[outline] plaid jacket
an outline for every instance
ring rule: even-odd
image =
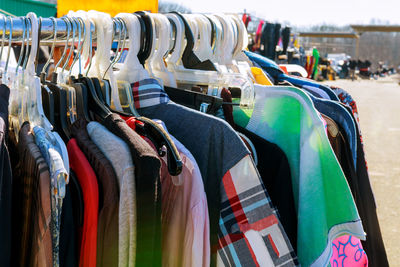
[[[212,254],[217,254],[217,266],[298,266],[297,258],[272,205],[270,199],[251,158],[248,154],[243,158],[222,177],[220,186],[221,196],[221,203],[218,239],[218,247],[212,248]],[[146,79],[141,81],[131,84],[136,109],[166,103],[171,100],[155,79]]]
[[[298,265],[297,258],[272,205],[267,192],[260,179],[257,171],[250,156],[246,156],[224,175],[220,189],[222,198],[219,236],[218,259],[217,266],[294,266]]]

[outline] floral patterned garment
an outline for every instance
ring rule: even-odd
[[[368,266],[368,259],[366,254],[359,239],[348,235],[344,235],[334,240],[332,244],[333,253],[331,258],[330,263],[332,267],[364,267]]]

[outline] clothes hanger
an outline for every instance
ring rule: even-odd
[[[152,71],[152,78],[158,79],[161,85],[166,85],[172,87],[177,87],[176,81],[173,74],[168,69],[165,63],[165,58],[169,51],[169,43],[165,41],[170,39],[172,33],[170,23],[167,17],[161,14],[155,14],[151,13],[150,16],[154,23],[155,27],[155,33],[158,34],[154,44],[156,51],[148,60],[148,69]]]
[[[139,11],[134,13],[140,17],[140,19],[144,25],[144,43],[142,44],[140,52],[138,54],[138,58],[143,67],[146,61],[149,57],[152,52],[153,32],[154,27],[150,18],[147,11]]]
[[[123,80],[133,83],[150,77],[148,73],[141,64],[139,59],[138,54],[140,47],[140,39],[134,37],[140,36],[141,29],[139,20],[137,16],[127,13],[121,13],[116,16],[120,18],[125,22],[128,31],[129,41],[129,50],[123,63],[118,63],[119,70],[116,74],[117,80]]]
[[[176,78],[180,82],[177,89],[176,86],[164,86],[164,88],[171,100],[191,108],[199,110],[202,103],[207,103],[208,105],[207,111],[212,112],[218,109],[222,104],[222,99],[209,95],[198,92],[192,91],[192,85],[201,84],[208,86],[207,80],[208,81],[213,78],[217,84],[218,77],[214,76],[212,72],[213,71],[190,70],[185,69],[181,62],[181,57],[183,53],[183,48],[186,41],[183,36],[184,26],[179,17],[176,14],[170,13],[165,15],[168,19],[170,23],[169,29],[174,33],[175,41],[172,45],[173,48],[171,53],[166,57],[167,68]],[[172,34],[169,38],[173,38]]]
[[[125,80],[119,79],[119,76],[117,76],[118,80],[116,81],[118,82],[119,94],[124,100],[124,110],[129,113],[137,117],[140,116],[135,107],[134,102],[134,98],[130,80],[123,79]],[[123,18],[119,17],[115,18],[121,23],[124,32],[123,39],[122,47],[118,56],[114,62],[113,61],[113,66],[118,62],[119,62],[125,49],[127,41],[128,35],[128,26],[126,22]],[[133,37],[129,37],[133,39],[136,35],[130,35]]]
[[[118,95],[121,102],[121,106],[123,111],[133,114],[136,116],[139,116],[133,104],[133,96],[131,86],[129,82],[125,80],[120,79],[116,70],[115,77],[117,81],[118,91]],[[117,62],[119,62],[126,46],[126,42],[128,34],[127,26],[124,20],[119,17],[114,18],[115,28],[115,33],[118,29],[118,36],[117,49],[115,55],[108,68],[106,72],[111,68],[112,69]],[[108,90],[105,94],[109,94]]]
[[[182,62],[183,66],[187,69],[196,69],[210,71],[215,71],[217,70],[213,63],[209,60],[201,61],[193,52],[194,44],[195,40],[191,29],[188,22],[187,21],[184,16],[177,12],[174,11],[170,13],[172,13],[177,15],[180,19],[180,23],[183,23],[186,40],[186,45],[183,52],[182,57]]]
[[[120,54],[119,52],[121,48],[122,36],[124,30],[121,22],[118,19],[112,18],[113,28],[111,40],[112,44],[114,43],[116,32],[118,32],[118,36],[117,47],[113,58],[110,62],[107,68],[102,76],[102,79],[92,79],[94,83],[99,97],[107,106],[111,106],[111,89],[109,81],[105,77],[107,73],[110,68],[114,71],[113,67],[115,63],[118,59]],[[120,88],[127,85],[130,89],[130,85],[122,84],[117,80],[118,93],[119,97],[118,98],[121,104],[122,110],[124,110],[124,106],[121,102],[121,98],[119,92],[121,91]]]
[[[52,125],[55,125],[54,110],[54,96],[52,92],[46,83],[46,77],[47,73],[46,71],[54,54],[55,45],[57,37],[57,23],[55,18],[51,16],[50,20],[51,19],[53,26],[53,42],[49,56],[49,57],[44,66],[40,75],[41,84],[43,104],[44,110],[46,116],[49,120]],[[21,52],[22,54],[22,49]]]
[[[208,59],[211,60],[213,56],[213,53],[211,45],[211,39],[212,29],[211,25],[206,17],[202,15],[196,14],[187,14],[186,16],[192,20],[192,24],[197,24],[199,34],[198,45],[194,47],[193,51],[199,59],[203,61]]]
[[[70,86],[74,88],[75,96],[75,105],[70,105],[70,108],[75,106],[75,110],[69,111],[71,113],[75,112],[77,118],[83,118],[89,122],[89,113],[87,107],[87,89],[84,84],[76,79],[72,74],[74,69],[78,71],[78,77],[82,76],[82,67],[81,60],[83,48],[86,41],[86,28],[82,18],[78,17],[72,17],[76,22],[78,26],[79,37],[78,44],[77,53],[74,59],[70,68],[68,76],[69,76],[68,83]]]
[[[180,22],[179,17],[174,14],[170,13],[164,15],[169,19],[171,27],[171,30],[174,34],[174,41],[171,49],[169,54],[166,59],[167,65],[169,70],[172,72],[176,69],[181,65],[181,59],[183,51],[183,46],[186,45],[186,41],[183,34],[184,28],[183,24]]]
[[[60,117],[63,131],[69,140],[71,135],[69,130],[70,126],[76,119],[76,97],[75,88],[68,84],[70,71],[66,71],[67,65],[71,71],[72,65],[69,64],[74,54],[76,33],[78,32],[76,20],[73,18],[67,18],[70,20],[72,29],[72,40],[68,55],[59,73],[58,78],[58,86],[60,90],[60,96],[59,101],[63,101],[63,103],[59,103],[60,109]],[[66,98],[65,103],[63,100],[65,96]],[[80,43],[80,40],[77,41]],[[64,107],[64,103],[65,105],[65,110]]]
[[[58,133],[64,141],[68,141],[71,137],[69,129],[68,118],[68,88],[67,88],[58,82],[65,80],[65,77],[59,77],[65,75],[64,71],[66,67],[64,63],[60,69],[59,67],[65,59],[65,64],[68,63],[71,53],[73,46],[75,31],[74,25],[70,19],[66,17],[62,17],[63,21],[67,24],[67,34],[65,46],[61,57],[57,63],[56,63],[54,72],[52,74],[52,78],[51,82],[46,83],[48,87],[52,92],[54,96],[54,104],[55,128]],[[71,30],[73,31],[72,42],[70,48],[69,47],[69,43],[71,35]],[[70,49],[67,57],[68,48]]]
[[[122,110],[131,114],[138,116],[138,114],[133,104],[133,96],[131,86],[129,82],[125,80],[121,80],[117,75],[117,70],[114,77],[116,81],[117,87],[117,93],[119,101],[120,101]],[[128,35],[126,22],[120,18],[113,18],[114,28],[114,33],[118,32],[118,36],[117,49],[113,59],[110,63],[103,76],[104,78],[109,69],[113,70],[115,65],[121,58],[125,48],[126,44],[126,40]],[[107,86],[110,82],[104,79],[100,82],[102,86],[102,90],[103,96],[107,97],[110,93],[110,86]],[[111,106],[111,102],[105,102],[107,106]],[[114,37],[110,39],[114,40]]]
[[[1,81],[5,84],[9,84],[10,80],[8,76],[7,75],[8,66],[10,57],[12,39],[12,34],[13,24],[12,19],[9,15],[7,18],[8,19],[10,19],[10,26],[9,41],[9,45],[7,51],[7,57],[5,65],[3,75],[2,74],[3,81]],[[3,34],[6,30],[6,24],[3,31]],[[4,46],[4,42],[3,41],[2,49],[3,51]]]
[[[32,34],[31,45],[30,53],[26,68],[27,74],[26,76],[27,80],[27,85],[29,86],[30,98],[28,109],[29,116],[31,121],[33,125],[40,125],[46,130],[50,131],[53,127],[45,115],[43,109],[41,94],[41,90],[40,77],[36,76],[35,67],[35,62],[37,51],[39,44],[39,35],[38,37],[39,25],[38,20],[36,14],[30,11],[27,15],[31,25]]]
[[[28,94],[26,90],[22,90],[16,73],[12,83],[8,78],[7,72],[8,60],[8,54],[5,64],[4,71],[2,71],[2,83],[8,85],[10,88],[10,103],[9,107],[10,121],[10,126],[13,130],[15,137],[18,142],[18,134],[22,124],[25,120],[27,118],[26,113],[26,102],[22,99],[26,99]],[[10,20],[9,43],[8,49],[11,49],[12,34],[13,28],[13,23],[11,18]],[[22,46],[25,46],[26,28],[26,20],[23,16],[22,20],[23,22],[23,39]],[[4,22],[2,45],[1,54],[3,53],[4,44],[5,40],[6,25],[8,17]],[[22,52],[20,54],[20,60],[23,56]],[[2,58],[2,54],[0,58]],[[15,70],[18,71],[18,69]]]
[[[198,49],[199,43],[199,27],[200,25],[196,22],[191,14],[182,14],[184,18],[185,18],[188,23],[193,35],[194,39],[194,45],[192,50],[195,51]]]
[[[86,19],[85,26],[86,30],[88,33],[89,41],[88,45],[89,59],[89,63],[87,71],[85,76],[80,76],[78,79],[84,83],[87,89],[88,103],[89,109],[92,113],[92,117],[95,117],[101,121],[102,121],[108,116],[112,114],[110,110],[104,104],[99,98],[93,83],[92,79],[88,77],[90,73],[92,65],[92,61],[93,59],[92,54],[93,50],[92,49],[93,43],[92,32],[90,27],[90,23],[87,23],[94,14],[90,15],[88,11],[84,19]],[[101,34],[100,31],[97,31],[97,35]]]
[[[101,80],[105,72],[111,88],[111,92],[112,100],[111,105],[117,110],[121,111],[123,110],[120,102],[119,95],[118,85],[113,70],[108,68],[109,67],[111,55],[110,54],[112,42],[113,24],[111,17],[108,14],[95,11],[92,10],[88,12],[89,17],[94,21],[96,26],[97,32],[97,48],[95,56],[95,66],[97,71],[97,75],[93,75]],[[106,68],[108,70],[106,73]]]
[[[235,73],[224,73],[217,71],[208,71],[191,69],[187,69],[179,63],[178,55],[182,54],[182,59],[184,53],[180,44],[183,43],[183,29],[185,32],[187,39],[191,44],[190,29],[188,23],[185,24],[184,20],[181,15],[174,13],[166,14],[170,19],[171,23],[174,23],[176,27],[176,42],[175,49],[167,60],[168,64],[168,69],[173,72],[179,88],[190,90],[192,90],[193,85],[197,86],[206,87],[206,93],[210,95],[219,95],[222,88],[237,87],[241,89],[241,103],[242,107],[252,106],[254,102],[254,86],[251,80],[246,76]],[[217,18],[215,17],[211,17],[216,24],[219,23],[216,31],[216,46],[220,46],[222,31],[222,27]],[[195,95],[192,99],[184,101],[189,105],[196,102]],[[185,49],[187,54],[192,53],[191,49],[192,45],[186,46]],[[208,103],[214,103],[211,98]]]
[[[255,81],[252,69],[252,65],[249,60],[247,56],[242,52],[247,49],[248,45],[248,35],[246,27],[242,20],[238,16],[232,15],[229,17],[234,25],[236,25],[237,35],[237,42],[235,46],[234,50],[232,54],[232,69],[245,75],[246,74]],[[266,79],[268,83],[272,84],[268,77],[265,76],[264,79]]]
[[[221,39],[221,46],[219,50],[218,61],[219,64],[224,66],[233,64],[232,63],[232,55],[234,48],[235,43],[234,42],[234,34],[233,29],[231,26],[230,22],[226,16],[222,14],[214,14],[215,18],[221,23],[222,30]],[[225,71],[227,71],[226,68]]]
[[[88,75],[91,70],[93,57],[92,56],[93,49],[92,46],[92,33],[91,29],[92,25],[92,22],[87,12],[83,11],[79,11],[77,12],[69,12],[68,16],[74,17],[75,16],[79,18],[83,23],[84,37],[86,41],[82,45],[82,55],[85,63],[84,70],[85,74],[77,73],[78,77],[75,79],[73,79],[74,83],[79,83],[80,85],[81,91],[77,89],[77,94],[79,97],[80,93],[83,96],[77,98],[77,104],[78,116],[80,116],[80,110],[82,110],[83,115],[86,120],[90,121],[92,117],[93,119],[97,118],[101,120],[103,119],[111,113],[98,96],[99,91],[96,91],[94,81],[100,82],[97,78],[89,78]],[[97,85],[100,87],[100,84]]]
[[[176,147],[168,135],[161,126],[149,119],[142,117],[138,114],[134,114],[137,120],[143,123],[137,129],[138,133],[149,138],[156,147],[159,154],[162,157],[165,153],[163,149],[165,146],[167,150],[168,170],[171,175],[177,175],[181,173],[183,165]],[[117,71],[117,77],[125,78],[132,83],[144,79],[135,77],[135,73],[129,74],[132,72],[142,71],[148,78],[148,75],[146,71],[140,63],[137,56],[140,45],[140,40],[138,37],[135,41],[135,36],[139,36],[140,25],[137,17],[131,14],[125,13],[121,13],[116,16],[126,24],[126,28],[129,33],[129,50],[124,63],[118,73]],[[129,114],[113,110],[113,112],[124,116],[131,117],[133,113]],[[132,96],[132,100],[131,104],[134,106],[134,100]]]
[[[88,107],[87,103],[88,103],[87,89],[85,84],[80,81],[73,76],[71,76],[70,79],[70,84],[75,87],[76,95],[76,106],[77,118],[82,118],[86,120],[86,121],[90,121]],[[80,17],[77,18],[81,26],[83,33],[84,38],[81,47],[78,51],[79,61],[79,70],[78,77],[81,77],[82,75],[81,60],[83,48],[87,39],[86,30],[86,26],[83,19]],[[90,29],[90,23],[89,25],[89,31]]]
[[[83,40],[82,45],[78,45],[78,53],[74,60],[74,61],[70,68],[69,75],[68,83],[69,87],[73,87],[75,94],[75,105],[71,106],[76,107],[75,112],[71,112],[69,108],[69,113],[72,113],[76,115],[76,118],[83,118],[89,122],[89,115],[87,101],[87,90],[84,84],[78,81],[72,74],[76,70],[78,75],[82,74],[81,73],[81,56],[84,44],[87,36],[86,33],[86,28],[84,23],[80,17],[77,18],[81,30],[83,30]],[[67,43],[69,39],[70,25],[67,18],[63,18],[66,24],[67,30]],[[78,57],[79,59],[79,64],[77,67],[75,64]],[[67,52],[66,51],[67,44],[63,52]],[[79,40],[82,38],[79,36]],[[54,43],[56,40],[54,38]],[[60,63],[61,61],[57,62]]]

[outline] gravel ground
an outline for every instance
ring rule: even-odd
[[[358,80],[353,82],[349,80],[341,80],[326,82],[329,84],[344,88],[352,95],[357,104],[359,112],[361,129],[363,134],[365,151],[369,170],[370,177],[376,199],[378,215],[385,245],[389,260],[390,266],[400,266],[400,182],[400,86],[398,83],[398,76],[377,80]]]

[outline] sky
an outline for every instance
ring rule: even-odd
[[[283,23],[288,22],[293,26],[306,26],[323,23],[340,25],[357,24],[367,24],[371,22],[371,19],[375,19],[392,24],[400,24],[400,0],[183,0],[158,0],[161,2],[165,1],[179,3],[191,9],[193,13],[207,13],[230,12],[235,13],[242,12],[246,9],[248,13],[255,15],[259,18],[274,22],[279,22]]]

